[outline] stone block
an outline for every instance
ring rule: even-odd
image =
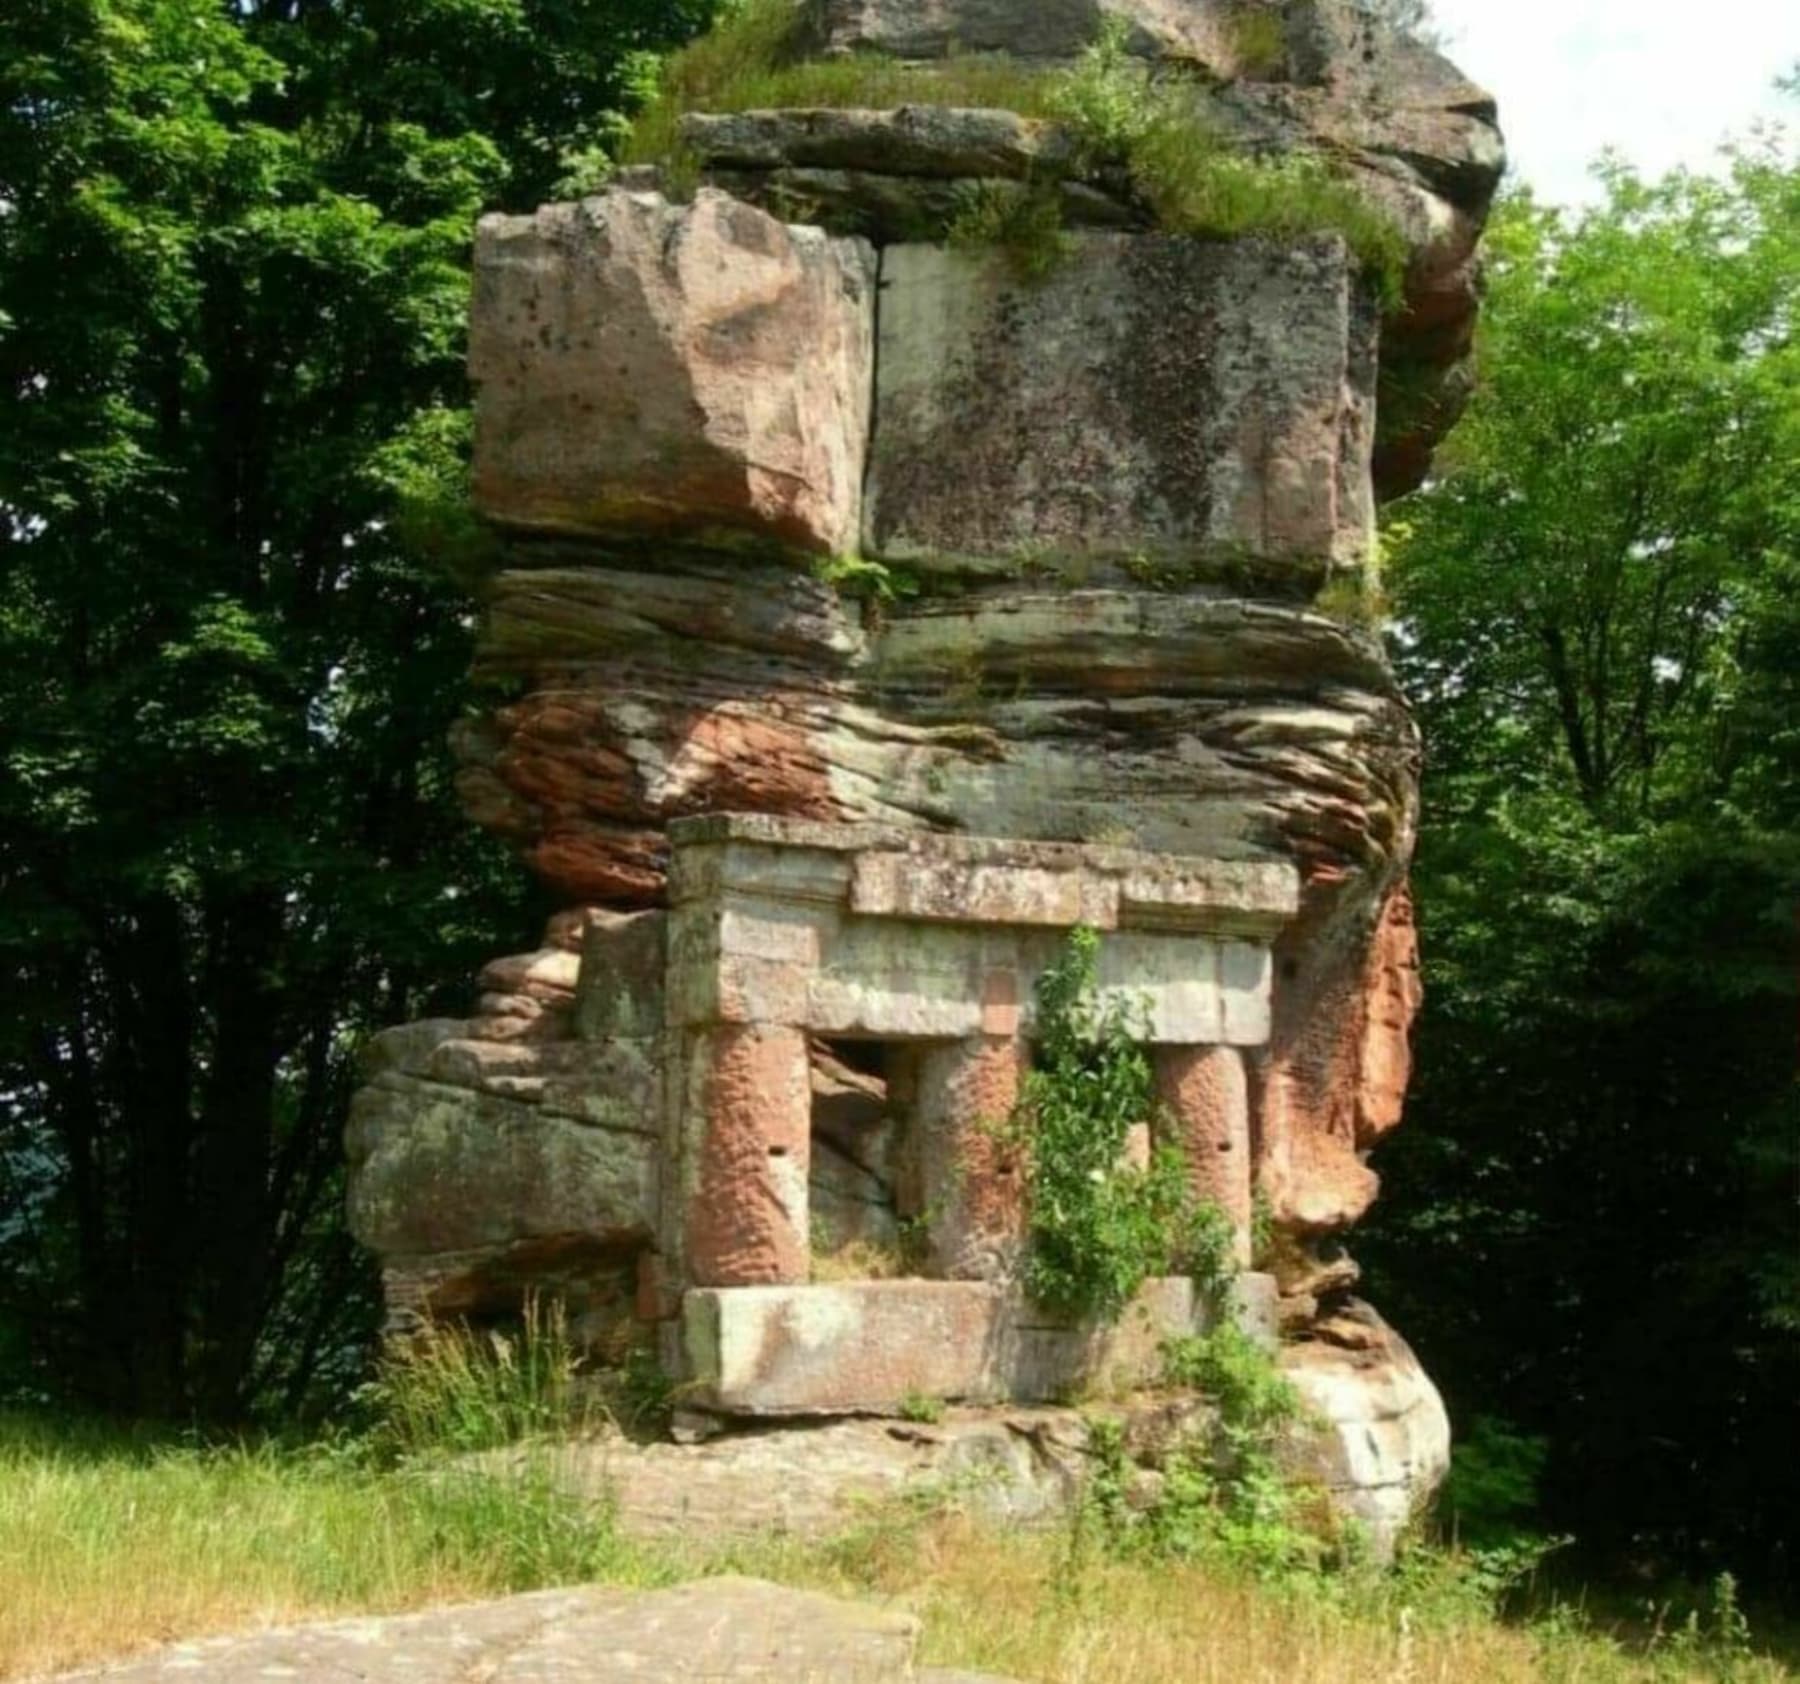
[[[1025,1305],[1016,1312],[1017,1328],[1010,1381],[1012,1395],[1022,1400],[1054,1400],[1088,1387],[1104,1392],[1127,1390],[1156,1379],[1162,1371],[1162,1346],[1169,1339],[1200,1331],[1203,1313],[1192,1281],[1178,1276],[1148,1281],[1115,1322],[1074,1329]]]
[[[1271,1354],[1279,1348],[1279,1283],[1274,1275],[1258,1271],[1245,1271],[1237,1276],[1230,1289],[1229,1313],[1240,1329]]]
[[[1121,1003],[1145,1028],[1144,1040],[1159,1044],[1196,1044],[1227,1040],[1227,1013],[1220,971],[1221,946],[1208,938],[1123,931],[1102,942],[1097,957],[1098,996]]]
[[[1070,164],[1075,150],[1066,131],[1057,124],[996,109],[967,109],[919,103],[892,111],[853,109],[757,110],[722,114],[692,113],[681,119],[682,140],[708,168],[763,170],[792,167],[875,172],[910,177],[1023,179]]]
[[[909,1398],[972,1402],[1041,1401],[1093,1380],[1120,1387],[1146,1383],[1160,1374],[1162,1342],[1202,1326],[1192,1282],[1170,1278],[1151,1282],[1113,1326],[1073,1327],[1022,1303],[1016,1288],[992,1282],[921,1280],[866,1281],[834,1285],[688,1292],[683,1305],[684,1359],[697,1403],[724,1414],[765,1417],[897,1412]]]
[[[897,1410],[906,1398],[998,1401],[1006,1396],[1005,1289],[982,1282],[869,1281],[852,1284],[688,1292],[683,1309],[688,1377],[695,1383],[695,1400],[724,1413],[759,1416],[820,1415]]]
[[[1084,871],[966,863],[918,854],[869,853],[856,856],[852,871],[850,905],[854,912],[872,916],[971,924],[1038,925],[1066,928],[1084,924],[1107,930],[1117,925],[1119,896],[1116,884]]]
[[[667,914],[659,911],[625,914],[594,910],[588,914],[582,940],[574,1013],[574,1030],[581,1039],[592,1041],[612,1037],[641,1037],[659,1034],[664,1020],[664,993],[667,962]]]
[[[820,968],[809,976],[804,1021],[819,1033],[905,1040],[959,1040],[982,1030],[986,948],[980,932],[948,926],[853,918],[839,924]]]
[[[873,254],[867,244],[785,224],[752,206],[705,189],[691,206],[671,205],[655,194],[615,192],[521,216],[489,215],[478,228],[469,366],[478,389],[474,482],[477,505],[494,521],[519,530],[576,534],[665,534],[711,541],[749,539],[806,552],[846,552],[856,547],[868,426],[873,344]]]
[[[1199,64],[1224,77],[1239,73],[1238,32],[1232,25],[1242,7],[1233,0],[812,0],[810,18],[811,46],[827,52],[872,51],[907,59],[927,60],[964,52],[999,52],[1026,59],[1072,60],[1097,38],[1108,19],[1124,22],[1126,50],[1140,57],[1174,59]]]
[[[1341,238],[1321,235],[1289,244],[1098,233],[1070,236],[1068,255],[1042,280],[1021,280],[1000,255],[912,244],[883,252],[875,433],[865,517],[865,551],[921,569],[1002,571],[1057,558],[1143,563],[1290,589],[1362,560],[1373,535],[1370,467],[1375,309]]]
[[[650,1237],[655,1219],[656,1173],[653,1138],[544,1115],[536,1106],[389,1073],[359,1091],[353,1104],[345,1138],[350,1162],[349,1222],[358,1240],[384,1256],[418,1256],[505,1246],[525,1240],[579,1236],[612,1245]]]

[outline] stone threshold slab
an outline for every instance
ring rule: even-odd
[[[725,1415],[759,1417],[900,1414],[925,1402],[1044,1402],[1087,1389],[1122,1391],[1151,1384],[1161,1376],[1161,1345],[1173,1337],[1204,1331],[1212,1318],[1190,1279],[1167,1276],[1148,1283],[1114,1325],[1070,1326],[1026,1302],[1017,1288],[982,1282],[909,1280],[691,1290],[683,1296],[682,1329],[689,1406]],[[1237,1283],[1232,1314],[1267,1338],[1274,1297],[1269,1277],[1246,1275]]]

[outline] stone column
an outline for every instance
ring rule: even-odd
[[[1251,1261],[1252,1162],[1247,1072],[1238,1049],[1225,1046],[1175,1046],[1156,1048],[1154,1059],[1158,1093],[1170,1116],[1173,1143],[1183,1150],[1196,1195],[1219,1206],[1230,1220],[1236,1237],[1235,1256],[1241,1268]]]
[[[917,1110],[924,1213],[930,1239],[929,1270],[934,1277],[953,1280],[1003,1280],[1015,1275],[1027,1230],[1023,1158],[1004,1139],[1025,1067],[1024,1046],[1016,1037],[978,1035],[957,1043],[928,1048],[920,1059]]]
[[[764,1025],[725,1025],[695,1034],[689,1046],[683,1127],[684,1261],[688,1285],[713,1288],[807,1283],[811,1266],[808,1211],[811,1107],[810,1073],[806,1037],[799,1029]]]

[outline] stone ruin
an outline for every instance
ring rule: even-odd
[[[1061,146],[1056,124],[989,109],[787,110],[686,116],[681,137],[702,175],[691,202],[671,202],[642,171],[594,198],[482,221],[474,263],[475,499],[496,536],[475,675],[498,700],[455,733],[462,799],[562,900],[540,950],[489,964],[474,1018],[409,1024],[378,1037],[349,1128],[352,1226],[380,1258],[391,1317],[505,1315],[531,1289],[561,1298],[594,1348],[651,1343],[690,1407],[733,1419],[896,1413],[914,1398],[1001,1404],[1153,1379],[1159,1340],[1212,1314],[1185,1279],[1155,1280],[1114,1327],[1069,1326],[1033,1307],[1017,1285],[1027,1217],[1022,1176],[993,1143],[1031,1053],[1035,980],[1078,924],[1101,930],[1102,986],[1144,1000],[1165,1128],[1238,1235],[1237,1315],[1264,1334],[1331,1427],[1324,1463],[1349,1506],[1390,1528],[1437,1482],[1448,1450],[1442,1404],[1405,1345],[1360,1301],[1343,1237],[1377,1194],[1368,1151],[1400,1121],[1419,986],[1406,874],[1415,834],[1419,744],[1377,635],[1338,606],[1369,561],[1377,501],[1416,485],[1463,397],[1476,301],[1476,244],[1503,159],[1491,101],[1430,50],[1390,34],[1344,0],[1248,0],[1279,22],[1280,66],[1233,64],[1238,0],[806,0],[813,50],[931,61],[958,45],[1044,64],[1071,59],[1111,12],[1152,75],[1180,68],[1214,123],[1256,154],[1321,153],[1405,234],[1404,299],[1386,311],[1340,235],[1211,239],[1160,233],[1127,181],[1058,174],[1069,234],[1060,261],[1037,277],[943,232],[969,182],[1016,190]],[[1273,1232],[1250,1270],[1253,1205]]]

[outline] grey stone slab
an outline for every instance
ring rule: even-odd
[[[1061,126],[996,109],[963,109],[923,103],[894,110],[769,110],[722,114],[691,114],[681,119],[681,138],[704,164],[756,170],[790,166],[874,171],[907,176],[1020,178],[1043,166],[1058,167],[1071,162],[1074,149]]]
[[[865,509],[865,552],[921,570],[1006,574],[1032,564],[1108,561],[1296,591],[1364,558],[1371,540],[1375,310],[1341,237],[1315,236],[1290,243],[1094,233],[1068,236],[1065,255],[1044,277],[1022,278],[1001,254],[925,245],[888,246],[882,256],[875,431]]]
[[[363,1088],[354,1099],[346,1135],[351,1174],[348,1204],[350,1227],[362,1243],[383,1254],[417,1256],[503,1246],[522,1240],[578,1236],[610,1244],[649,1238],[655,1220],[655,1137],[646,1133],[617,1131],[543,1113],[533,1104],[389,1073]]]
[[[1170,1337],[1197,1330],[1202,1316],[1191,1281],[1175,1277],[1151,1282],[1112,1326],[1072,1326],[1025,1302],[1015,1287],[983,1282],[906,1279],[805,1286],[695,1290],[685,1295],[683,1310],[688,1371],[697,1405],[731,1415],[770,1417],[899,1412],[909,1400],[988,1402],[1049,1400],[1089,1382],[1111,1389],[1147,1384],[1161,1373],[1160,1346]]]
[[[754,1684],[907,1684],[919,1624],[912,1615],[743,1578],[715,1578],[653,1592],[593,1587],[546,1592],[386,1618],[367,1618],[249,1633],[180,1645],[117,1666],[64,1675],[64,1684],[103,1680],[124,1684],[180,1679],[190,1684],[268,1684],[272,1680],[353,1680],[365,1684],[586,1684]]]

